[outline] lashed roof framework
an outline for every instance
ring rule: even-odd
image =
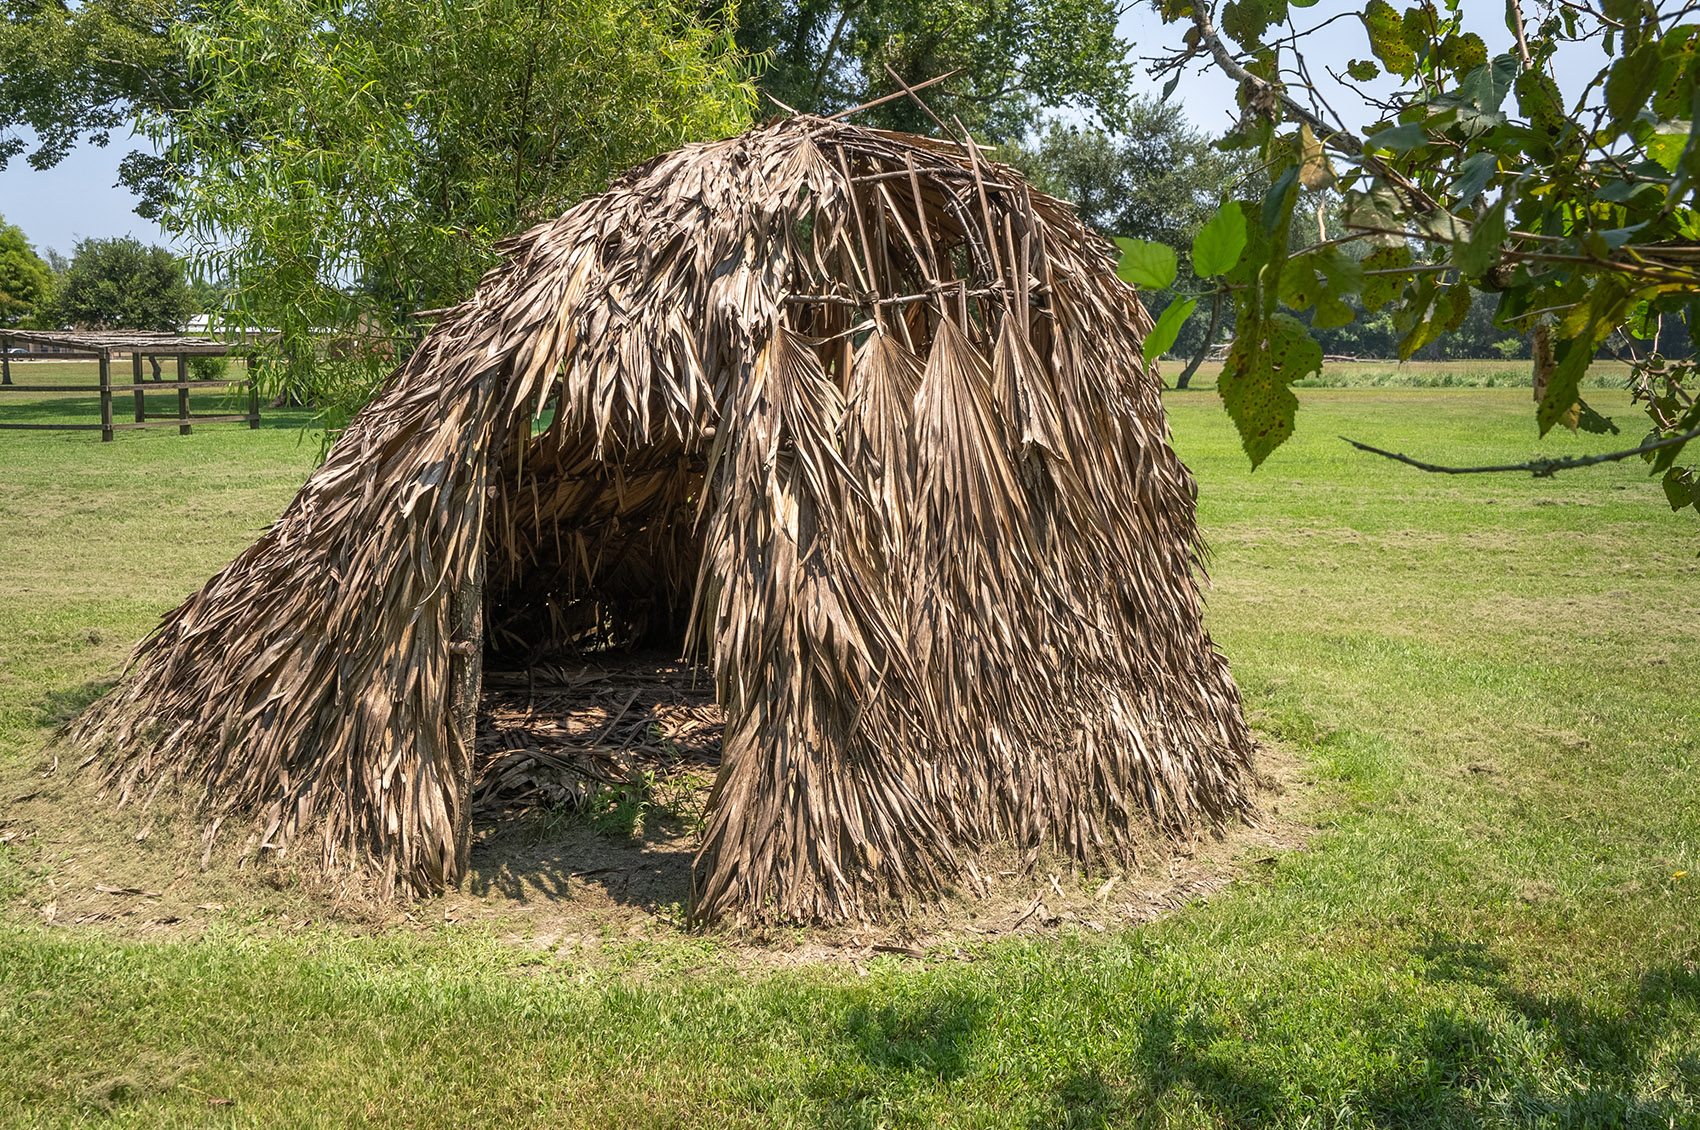
[[[1054,845],[1084,860],[1125,853],[1147,829],[1176,834],[1243,813],[1250,742],[1231,675],[1202,625],[1193,481],[1170,447],[1155,375],[1139,359],[1149,319],[1100,240],[1069,209],[968,147],[800,116],[656,158],[601,195],[515,239],[474,296],[447,316],[356,419],[274,526],[144,641],[123,683],[78,724],[76,739],[100,750],[123,799],[173,777],[192,783],[208,808],[208,845],[222,821],[254,820],[254,845],[278,851],[313,840],[325,865],[372,877],[381,894],[436,891],[466,869],[472,718],[483,651],[674,633],[707,657],[729,722],[695,882],[698,917],[847,918],[963,878],[984,844]]]

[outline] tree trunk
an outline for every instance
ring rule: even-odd
[[[1198,351],[1177,378],[1175,388],[1183,390],[1189,387],[1190,381],[1213,346],[1220,319],[1222,303],[1222,293],[1219,289],[1212,296],[1211,318],[1203,343]]]

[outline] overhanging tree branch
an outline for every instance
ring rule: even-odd
[[[1537,477],[1550,477],[1559,471],[1624,460],[1665,448],[1680,445],[1700,437],[1700,426],[1683,433],[1646,442],[1635,448],[1588,456],[1570,456],[1552,459],[1537,459],[1520,463],[1464,467],[1434,464],[1414,459],[1401,453],[1394,453],[1342,436],[1337,437],[1358,449],[1409,465],[1426,472],[1448,474],[1473,474],[1526,471]]]
[[[1201,40],[1220,69],[1230,77],[1274,98],[1289,116],[1308,126],[1323,144],[1331,146],[1347,158],[1360,161],[1373,172],[1399,187],[1418,208],[1427,211],[1443,211],[1438,202],[1420,187],[1365,150],[1363,141],[1342,125],[1325,123],[1316,114],[1292,97],[1280,86],[1253,74],[1238,62],[1217,31],[1204,4],[1193,5],[1192,16]]]

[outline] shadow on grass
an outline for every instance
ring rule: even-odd
[[[1508,967],[1505,961],[1492,954],[1485,943],[1463,941],[1444,934],[1433,934],[1420,946],[1415,948],[1415,955],[1424,962],[1421,977],[1430,983],[1459,982],[1481,985],[1493,985],[1499,983]]]
[[[987,1022],[992,1003],[975,993],[943,992],[922,1000],[902,998],[888,1002],[855,1005],[837,1019],[831,1035],[837,1047],[832,1065],[814,1076],[806,1089],[814,1106],[813,1125],[867,1130],[912,1122],[893,1108],[893,1091],[908,1089],[923,1093],[939,1085],[949,1085],[970,1075],[974,1067],[970,1053],[974,1032]]]
[[[75,687],[48,692],[42,700],[38,708],[40,713],[38,724],[44,727],[61,727],[77,718],[91,705],[115,686],[118,680],[109,678],[89,681]]]
[[[1435,936],[1412,951],[1425,962],[1430,983],[1454,982],[1486,990],[1451,1003],[1404,1008],[1376,1006],[1326,1020],[1323,1030],[1258,1037],[1209,1008],[1176,1004],[1132,1010],[1114,1022],[1121,1034],[1112,1053],[1078,1049],[1072,1071],[1046,1077],[1040,1063],[1019,1065],[1039,1102],[1026,1118],[1031,1127],[1094,1127],[1203,1122],[1232,1127],[1332,1124],[1386,1127],[1462,1127],[1493,1123],[1563,1127],[1700,1127],[1700,1034],[1686,1031],[1700,997],[1700,972],[1681,962],[1650,967],[1616,1008],[1527,994],[1506,983],[1507,966],[1485,946]],[[820,1125],[875,1125],[888,1120],[905,1093],[959,1080],[967,1087],[994,1068],[969,1055],[981,1043],[1008,1043],[1009,1031],[986,1042],[983,1028],[1003,1025],[996,1002],[978,996],[946,995],[923,1004],[860,1006],[848,1012],[835,1064],[813,1081]],[[1045,1026],[1037,1017],[1012,1022]]]
[[[1383,1081],[1332,1078],[1314,1071],[1290,1045],[1280,1051],[1286,1061],[1268,1069],[1255,1064],[1256,1051],[1175,1039],[1174,1017],[1160,1012],[1148,1018],[1146,1037],[1126,1067],[1138,1082],[1122,1086],[1107,1080],[1104,1067],[1074,1074],[1052,1087],[1046,1106],[1029,1121],[1033,1127],[1099,1127],[1130,1124],[1165,1124],[1180,1110],[1195,1108],[1215,1124],[1244,1128],[1322,1123],[1394,1127],[1467,1127],[1498,1120],[1555,1127],[1666,1127],[1700,1125],[1700,1111],[1691,1100],[1667,1092],[1653,1097],[1638,1093],[1649,1053],[1671,1030],[1667,1025],[1642,1023],[1635,1009],[1614,1018],[1561,1008],[1549,1011],[1555,1041],[1567,1061],[1564,1068],[1541,1080],[1518,1063],[1522,1052],[1486,1023],[1436,1010],[1364,1033],[1361,1062],[1366,1073],[1394,1076]],[[1690,1097],[1700,1081],[1700,1062],[1690,1054],[1669,1065]],[[1572,1081],[1568,1090],[1553,1087],[1557,1080]]]
[[[498,896],[520,903],[577,901],[583,894],[570,886],[571,879],[594,889],[613,904],[640,907],[653,913],[669,907],[683,907],[689,903],[695,850],[678,830],[662,819],[645,818],[642,832],[607,835],[588,817],[569,813],[556,820],[545,814],[477,822],[480,834],[473,846],[467,890],[481,899]]]
[[[882,1073],[917,1073],[946,1082],[962,1077],[969,1069],[967,1043],[986,1012],[986,1002],[977,995],[951,993],[924,1001],[906,1001],[851,1008],[842,1022],[845,1037],[869,1066]]]

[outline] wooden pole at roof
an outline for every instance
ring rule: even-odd
[[[468,492],[468,504],[462,509],[462,521],[468,525],[461,535],[470,542],[471,562],[466,576],[453,595],[450,611],[449,735],[455,776],[454,853],[443,878],[447,885],[458,885],[469,872],[471,839],[471,800],[476,764],[477,719],[482,687],[482,659],[484,644],[485,523],[484,519],[487,485],[495,471],[496,454],[479,462]]]

